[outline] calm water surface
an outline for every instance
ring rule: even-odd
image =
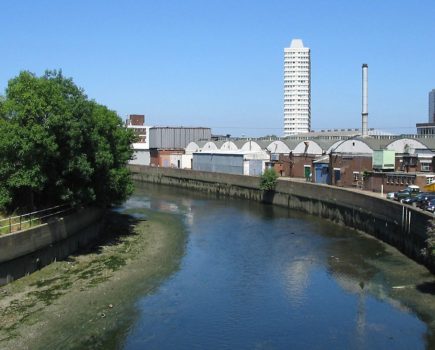
[[[188,237],[180,269],[162,284],[154,294],[142,297],[135,303],[139,316],[117,346],[127,349],[392,349],[418,349],[427,347],[431,332],[426,322],[397,298],[389,269],[403,270],[414,264],[370,237],[311,216],[289,212],[287,209],[232,199],[218,199],[169,187],[158,187],[151,185],[138,185],[135,195],[124,206],[129,209],[142,208],[173,213],[183,219]]]

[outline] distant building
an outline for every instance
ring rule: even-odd
[[[418,123],[416,124],[417,134],[420,135],[435,135],[435,123],[433,122],[431,123]]]
[[[128,129],[132,129],[135,134],[137,137],[137,143],[142,143],[145,148],[149,148],[149,132],[150,126],[145,126],[145,116],[143,115],[138,115],[134,114],[129,116],[126,122],[126,126]]]
[[[202,127],[152,127],[150,130],[150,152],[151,156],[150,163],[153,166],[184,168],[191,168],[191,157],[184,157],[185,153],[185,148],[192,142],[203,140],[210,140],[211,136],[211,129]]]
[[[218,150],[197,152],[193,152],[192,167],[193,170],[223,173],[254,176],[260,176],[263,172],[265,168],[265,165],[270,159],[269,155],[264,151],[249,151],[241,149],[239,150],[223,150]]]
[[[132,144],[133,150],[133,159],[128,163],[133,164],[146,165],[150,165],[150,150],[149,152],[150,144],[150,126],[145,125],[145,115],[132,114],[127,118],[126,123],[126,127],[134,132],[137,137],[136,142]]]
[[[433,90],[429,92],[429,115],[428,122],[431,123],[435,123],[435,89],[433,89]]]
[[[293,39],[289,48],[284,49],[284,136],[309,132],[311,128],[311,74],[310,49],[304,46],[302,40],[298,39]]]
[[[195,141],[206,140],[210,140],[211,136],[211,129],[203,127],[153,127],[150,131],[150,148],[165,149],[184,149],[190,142]]]

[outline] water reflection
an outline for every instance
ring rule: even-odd
[[[376,240],[355,231],[339,227],[317,218],[262,204],[225,198],[218,200],[206,194],[149,185],[140,185],[132,203],[150,203],[150,208],[183,216],[189,236],[186,255],[178,272],[160,288],[156,294],[142,298],[137,306],[141,316],[123,344],[126,349],[154,348],[159,349],[223,348],[234,349],[271,348],[275,349],[300,348],[353,348],[357,349],[378,348],[416,349],[433,347],[432,328],[435,306],[433,294],[419,292],[417,288],[393,289],[398,285],[416,286],[424,282],[433,283],[433,277],[427,271]],[[424,306],[418,302],[418,298],[425,298]]]

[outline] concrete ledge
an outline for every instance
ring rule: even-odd
[[[62,259],[74,252],[81,246],[85,245],[98,237],[104,224],[104,218],[105,210],[97,208],[87,208],[61,218],[53,218],[50,222],[27,230],[0,236],[0,285],[7,283],[28,273],[33,272],[57,259]]]

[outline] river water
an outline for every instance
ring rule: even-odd
[[[153,294],[140,297],[135,303],[138,316],[114,347],[128,349],[383,349],[420,349],[433,347],[433,316],[419,301],[434,303],[433,290],[420,291],[416,284],[434,280],[427,271],[384,244],[364,234],[341,227],[319,218],[264,204],[226,198],[218,198],[169,187],[138,184],[135,194],[124,206],[131,212],[141,208],[172,213],[182,219],[187,235],[185,252],[179,269],[161,284]]]

